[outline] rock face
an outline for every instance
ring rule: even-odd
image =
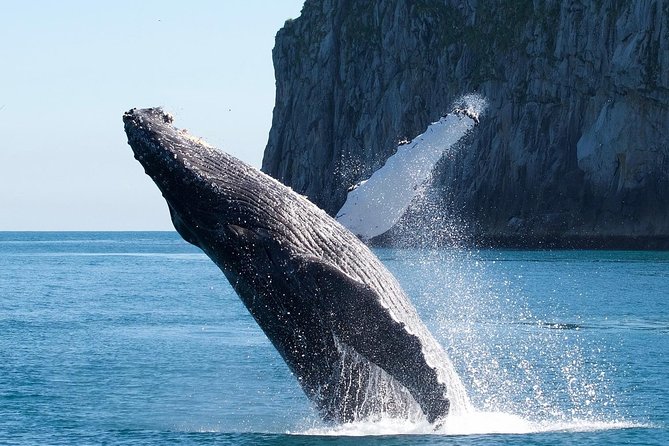
[[[277,93],[272,127],[263,162],[263,170],[302,193],[333,215],[343,203],[349,186],[371,175],[393,153],[399,141],[417,135],[451,108],[454,100],[466,93],[477,92],[488,98],[489,108],[478,127],[459,151],[439,164],[432,186],[446,205],[440,209],[444,216],[468,221],[470,234],[479,242],[516,245],[551,244],[561,246],[669,247],[669,0],[594,0],[590,1],[508,0],[306,0],[300,18],[288,22],[277,35],[274,53]]]

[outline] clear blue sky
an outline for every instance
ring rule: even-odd
[[[275,88],[271,54],[275,34],[287,19],[298,17],[304,0],[132,1],[61,1],[3,2],[0,17],[0,183],[0,230],[167,230],[172,228],[165,204],[154,184],[134,159],[126,140],[121,119],[123,112],[133,107],[161,106],[175,115],[177,125],[251,164],[259,167],[270,127]]]

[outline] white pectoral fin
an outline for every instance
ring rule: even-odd
[[[333,330],[339,339],[372,362],[391,373],[397,364],[416,359],[404,358],[410,349],[422,358],[421,344],[418,338],[407,331],[404,324],[393,319],[388,309],[382,305],[380,297],[374,289],[349,275],[336,266],[316,258],[304,257],[301,267],[315,285],[315,297],[323,310],[327,312]]]

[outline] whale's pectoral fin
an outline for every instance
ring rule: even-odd
[[[419,338],[406,330],[405,324],[395,320],[388,309],[381,304],[380,296],[370,287],[356,280],[335,266],[313,257],[304,257],[300,267],[315,285],[313,296],[326,313],[333,332],[340,341],[351,347],[368,360],[379,366],[408,389],[425,413],[430,423],[447,414],[449,407],[445,386],[439,379],[435,368],[427,364]]]

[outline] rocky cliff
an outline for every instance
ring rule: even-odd
[[[306,0],[300,18],[287,22],[277,35],[273,54],[277,92],[273,121],[262,169],[305,195],[333,215],[343,203],[348,188],[381,166],[396,148],[398,141],[420,134],[428,124],[450,110],[453,102],[464,93],[479,92],[490,102],[487,113],[459,151],[440,164],[432,186],[445,205],[439,210],[445,218],[457,217],[469,225],[468,233],[477,241],[494,244],[647,247],[669,247],[669,0],[377,0]]]

